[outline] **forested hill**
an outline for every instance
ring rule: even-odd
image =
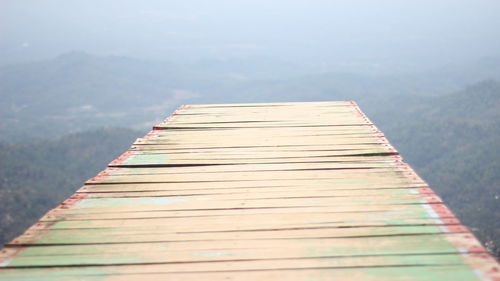
[[[500,252],[500,105],[500,82],[489,80],[472,85],[454,94],[430,98],[415,97],[408,100],[398,100],[384,112],[371,113],[372,119],[386,134],[403,156],[444,200],[457,216],[498,256]]]
[[[0,143],[0,245],[20,234],[28,227],[38,220],[42,215],[68,197],[83,184],[83,182],[105,168],[108,162],[126,150],[136,138],[144,133],[126,129],[100,129],[67,135],[52,140],[36,141],[21,144],[5,143]]]

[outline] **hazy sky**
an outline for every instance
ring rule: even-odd
[[[180,60],[204,58],[258,57],[274,57],[289,60],[345,64],[368,63],[445,63],[458,60],[472,60],[483,57],[500,55],[500,0],[423,0],[413,1],[391,0],[350,0],[344,1],[328,0],[205,0],[160,1],[136,0],[0,0],[0,63],[53,57],[65,52],[77,50],[106,55],[110,54],[170,60]]]

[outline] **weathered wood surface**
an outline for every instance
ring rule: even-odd
[[[499,266],[474,237],[453,215],[427,185],[402,159],[380,131],[366,117],[353,102],[315,102],[309,103],[236,104],[228,105],[185,105],[144,137],[135,141],[131,148],[59,206],[49,212],[23,234],[7,244],[0,254],[0,280],[496,280],[500,280]]]

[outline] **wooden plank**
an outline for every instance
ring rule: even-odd
[[[137,183],[105,184],[101,183],[97,184],[87,184],[78,190],[81,192],[119,192],[148,191],[164,191],[168,190],[172,191],[179,190],[185,191],[202,189],[208,191],[226,189],[244,189],[258,191],[257,188],[288,187],[291,189],[298,188],[348,190],[366,190],[383,189],[428,187],[424,182],[414,181],[396,180],[389,182],[379,183],[369,178],[361,179],[329,179],[325,180],[317,179],[309,179],[297,179],[273,180],[273,182],[262,180],[246,180],[228,181],[206,182],[198,182],[194,181],[180,182],[150,183]],[[424,191],[428,193],[429,189]]]
[[[275,258],[250,260],[244,254],[249,250],[244,250],[240,252],[208,251],[197,252],[199,257],[206,257],[204,261],[196,261],[196,271],[214,272],[252,270],[304,269],[321,267],[326,268],[367,267],[398,266],[460,265],[466,268],[460,255],[456,254],[434,254],[431,259],[418,255],[376,255],[345,257],[332,257],[326,256],[294,258]],[[193,272],[193,262],[169,262],[169,258],[174,254],[182,254],[182,252],[161,253],[157,256],[149,255],[144,256],[142,248],[138,253],[130,253],[137,258],[116,255],[98,256],[93,255],[69,256],[20,257],[10,268],[18,268],[38,266],[43,273],[51,270],[42,268],[61,264],[71,266],[76,264],[80,267],[102,266],[108,264],[104,269],[124,273],[158,273]],[[271,257],[280,256],[272,251],[261,250],[261,255],[271,254]],[[59,270],[58,274],[69,275],[77,270]],[[286,254],[282,256],[295,256],[292,254]],[[121,265],[122,269],[115,265]]]
[[[315,146],[323,146],[346,145],[350,144],[354,146],[358,144],[373,143],[379,141],[381,136],[371,135],[352,136],[350,135],[344,136],[316,135],[299,137],[293,138],[286,134],[274,135],[270,133],[263,132],[262,130],[245,132],[239,130],[235,130],[234,134],[223,134],[213,131],[203,131],[209,136],[203,136],[203,138],[192,138],[200,133],[190,134],[184,133],[175,135],[170,133],[164,137],[158,136],[153,138],[139,139],[133,144],[150,144],[167,145],[174,144],[186,146],[189,145],[196,145],[201,148],[205,148],[209,145],[227,145],[239,147],[246,147],[287,146],[298,146],[313,142]],[[227,132],[228,130],[223,131]]]
[[[339,244],[335,245],[334,241],[324,240],[323,243],[295,240],[259,241],[253,241],[256,247],[230,244],[224,246],[222,242],[215,242],[215,246],[209,247],[210,243],[204,242],[203,246],[196,242],[184,243],[129,244],[134,250],[122,252],[108,248],[109,252],[104,251],[97,255],[91,252],[87,253],[91,245],[73,246],[47,246],[58,253],[50,255],[42,254],[26,250],[18,255],[7,267],[37,267],[82,265],[86,266],[97,265],[118,265],[162,263],[167,264],[215,262],[219,263],[230,261],[267,261],[267,266],[277,268],[270,261],[280,259],[284,260],[299,259],[312,261],[317,263],[319,259],[332,258],[341,259],[347,256],[352,263],[344,266],[365,266],[369,262],[379,262],[374,266],[404,264],[399,261],[397,257],[415,255],[413,260],[418,260],[415,256],[423,254],[446,255],[453,257],[446,259],[449,264],[463,264],[458,252],[446,241],[430,242],[429,247],[422,247],[414,242],[420,240],[416,238],[409,246],[403,243],[386,240],[382,241],[372,240],[376,245],[349,240],[347,244]],[[446,264],[439,260],[427,264]],[[233,269],[244,269],[241,265]],[[174,271],[177,266],[171,265]],[[426,260],[420,257],[420,262]],[[352,251],[348,248],[352,246]]]
[[[226,209],[245,208],[271,208],[286,207],[309,206],[318,206],[355,207],[361,210],[365,209],[371,205],[407,205],[427,203],[439,203],[442,201],[437,197],[431,196],[425,199],[418,196],[399,198],[385,197],[361,198],[348,198],[350,199],[336,197],[316,198],[281,198],[259,199],[244,199],[238,198],[223,200],[219,200],[206,196],[193,196],[191,197],[152,197],[130,198],[105,198],[82,200],[73,206],[73,209],[99,209],[99,211],[119,211],[125,209],[130,211],[141,210],[185,210],[208,209],[219,209],[222,207]]]
[[[237,229],[267,229],[275,227],[286,228],[312,228],[317,227],[325,228],[366,227],[428,225],[438,225],[459,224],[458,219],[413,218],[397,219],[379,218],[351,220],[347,220],[342,216],[323,215],[316,214],[314,221],[309,218],[310,213],[306,215],[298,214],[291,215],[269,216],[263,221],[264,216],[245,216],[241,217],[221,216],[207,218],[205,217],[194,217],[188,220],[184,218],[151,218],[147,220],[141,219],[132,219],[128,218],[124,219],[106,220],[82,221],[61,221],[54,224],[50,222],[45,223],[39,222],[36,227],[45,230],[87,229],[106,228],[123,228],[139,230],[153,229],[171,232],[188,231],[192,229],[192,224],[196,224],[199,230],[208,231],[225,231]]]
[[[188,173],[158,174],[147,174],[107,175],[102,175],[87,181],[91,184],[106,183],[124,183],[147,182],[151,183],[160,182],[186,182],[201,181],[205,182],[216,181],[239,181],[250,180],[254,181],[258,180],[271,182],[276,181],[286,181],[314,178],[320,180],[327,180],[342,179],[347,177],[358,179],[370,179],[378,183],[390,182],[384,175],[387,175],[395,178],[397,182],[409,182],[406,178],[402,176],[399,170],[392,169],[386,165],[382,164],[378,167],[374,166],[361,164],[362,165],[345,165],[347,168],[340,166],[336,168],[317,170],[299,169],[299,171],[290,170],[280,171],[282,170],[270,171],[240,171],[220,173],[200,173],[192,174]]]
[[[328,213],[306,212],[291,213],[251,214],[230,215],[222,213],[209,216],[191,216],[188,221],[185,217],[148,216],[135,218],[127,215],[122,217],[88,220],[83,219],[79,220],[58,220],[55,224],[52,221],[45,223],[41,221],[37,224],[37,228],[52,229],[83,228],[116,227],[133,227],[153,225],[156,227],[167,226],[171,229],[175,229],[180,226],[185,226],[186,223],[199,225],[218,226],[230,225],[239,227],[244,226],[256,226],[283,225],[287,226],[294,225],[327,226],[382,225],[427,224],[459,224],[458,220],[454,217],[442,218],[437,219],[424,212],[420,213],[388,212],[383,216],[378,213],[369,212],[359,213]]]
[[[349,152],[350,154],[375,153],[388,150],[380,149],[380,145],[359,145],[357,146],[346,146],[338,147],[338,149],[333,149],[325,151],[259,151],[257,155],[255,151],[227,153],[229,152],[224,153],[213,151],[202,153],[197,152],[195,153],[172,153],[168,151],[161,150],[157,151],[154,150],[133,152],[133,155],[165,154],[168,155],[174,159],[178,158],[182,159],[191,158],[218,159],[258,158],[279,158],[300,157],[304,158],[309,157],[319,157],[338,156],[338,152]]]
[[[417,188],[403,188],[381,189],[361,189],[347,190],[331,189],[312,186],[299,186],[295,187],[285,186],[280,187],[262,187],[259,191],[260,196],[266,196],[267,198],[294,197],[355,197],[382,196],[390,194],[418,194],[421,190]],[[117,192],[101,191],[103,190],[98,188],[90,189],[81,188],[77,193],[85,196],[86,199],[99,198],[143,197],[160,197],[183,196],[209,195],[213,196],[226,195],[246,195],[251,191],[257,188],[229,188],[212,190],[202,189],[181,190],[151,191],[138,190],[125,192],[121,190]]]
[[[160,174],[175,174],[181,173],[185,174],[214,173],[241,172],[286,171],[319,170],[328,170],[352,167],[356,168],[363,167],[367,167],[361,165],[368,165],[368,167],[392,167],[397,168],[400,162],[397,158],[390,158],[386,156],[371,156],[359,161],[355,161],[351,158],[345,159],[335,162],[305,163],[290,163],[268,164],[245,164],[239,165],[235,164],[229,165],[186,166],[180,167],[133,167],[135,168],[119,167],[108,168],[99,174],[105,176],[116,175],[137,175]]]
[[[221,216],[235,216],[283,214],[296,214],[323,213],[335,216],[340,214],[344,217],[348,218],[353,215],[359,214],[365,216],[373,213],[377,216],[387,217],[392,214],[407,215],[411,217],[434,217],[424,208],[420,205],[372,205],[363,207],[357,206],[308,206],[287,207],[279,208],[251,208],[223,209],[225,208],[194,210],[153,210],[149,209],[139,210],[128,210],[126,209],[116,210],[91,209],[65,209],[57,208],[46,214],[40,221],[94,220],[108,220],[106,219],[136,218],[175,217],[188,218],[201,216],[206,217]],[[444,217],[450,217],[449,215]]]
[[[319,266],[300,269],[290,268],[271,270],[248,270],[236,271],[231,269],[218,271],[164,272],[156,268],[150,273],[125,273],[129,267],[101,268],[79,268],[75,270],[65,270],[54,274],[55,270],[38,271],[37,280],[47,281],[47,280],[75,279],[92,281],[105,279],[110,281],[133,280],[165,280],[180,281],[193,280],[193,278],[201,278],[198,280],[233,280],[237,281],[260,280],[288,280],[359,280],[373,281],[377,280],[398,281],[414,280],[418,281],[445,280],[456,281],[483,280],[478,277],[468,268],[462,265],[424,266],[387,266],[380,267],[373,266],[348,268],[336,268],[332,266],[323,268]],[[24,275],[10,275],[10,280],[20,281],[25,280],[33,280],[32,272],[27,271]],[[227,263],[228,267],[234,263]]]
[[[338,162],[337,158],[345,156],[373,156],[386,155],[388,156],[397,155],[390,151],[384,151],[382,150],[377,152],[373,151],[357,152],[349,152],[345,151],[337,153],[333,155],[322,157],[313,157],[265,158],[254,158],[220,159],[173,159],[166,154],[146,155],[136,155],[133,157],[124,161],[114,162],[110,163],[109,167],[136,167],[153,166],[157,167],[162,166],[170,167],[181,166],[193,166],[216,165],[254,164],[277,164],[310,163],[319,163]]]
[[[273,182],[276,181],[288,181],[304,179],[305,180],[313,178],[317,180],[336,180],[340,181],[347,178],[360,181],[371,181],[380,184],[393,182],[397,183],[408,182],[414,182],[407,178],[398,170],[387,168],[362,168],[360,169],[316,170],[304,170],[299,173],[295,171],[252,172],[216,173],[199,173],[194,176],[189,174],[180,174],[161,175],[156,174],[146,175],[102,176],[90,179],[87,183],[91,184],[104,183],[136,183],[147,182],[151,183],[174,182],[188,182],[201,181],[205,182],[218,181],[238,181],[247,180],[256,181],[256,180]],[[156,164],[161,161],[155,161]],[[136,162],[137,165],[142,162]]]
[[[105,244],[99,245],[99,252],[105,254],[122,254],[127,255],[139,252],[152,253],[158,252],[163,253],[178,250],[194,250],[207,251],[219,249],[253,249],[249,245],[262,249],[286,247],[305,248],[314,248],[322,251],[326,255],[333,257],[381,255],[410,255],[430,253],[436,253],[447,254],[456,253],[457,250],[448,240],[461,238],[464,234],[460,233],[447,233],[440,235],[402,236],[395,239],[385,236],[379,237],[353,238],[347,239],[332,238],[310,239],[285,239],[237,240],[229,241],[225,240],[195,241],[185,241],[150,243],[129,243],[125,248],[123,244]],[[43,247],[8,247],[0,255],[5,257],[15,253],[19,257],[30,257],[73,256],[96,254],[96,245],[72,245],[56,246],[50,245]],[[469,244],[470,248],[479,244]],[[265,255],[258,259],[268,259]]]
[[[447,230],[438,226],[400,226],[388,227],[382,226],[380,227],[352,227],[346,228],[324,227],[315,227],[289,228],[283,227],[261,228],[247,228],[239,230],[195,230],[188,232],[166,232],[162,229],[156,231],[149,229],[142,231],[139,229],[99,229],[47,231],[43,232],[29,231],[10,242],[5,245],[9,246],[22,245],[60,245],[83,244],[130,243],[140,243],[205,240],[209,241],[218,240],[229,240],[236,239],[240,240],[259,239],[286,239],[325,238],[345,238],[362,237],[385,236],[397,236],[431,234],[450,233],[461,233],[467,230],[460,227],[457,232]]]
[[[131,146],[130,150],[133,151],[148,153],[146,152],[167,152],[171,154],[190,154],[201,153],[209,155],[214,154],[218,155],[233,154],[245,154],[273,152],[277,153],[280,152],[322,152],[335,150],[339,150],[347,148],[362,148],[363,145],[366,150],[367,147],[372,148],[381,144],[375,141],[373,142],[364,143],[349,145],[351,144],[338,144],[334,146],[330,145],[302,145],[280,146],[261,146],[239,147],[229,147],[205,149],[197,147],[187,148],[182,148],[174,149],[172,145],[162,144],[140,144]],[[364,159],[356,156],[354,157],[344,157],[345,161],[358,161],[369,160],[370,156]],[[385,158],[379,157],[373,159],[383,159]]]

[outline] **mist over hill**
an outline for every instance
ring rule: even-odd
[[[397,0],[303,1],[275,0],[232,1],[224,0],[201,1],[195,0],[148,0],[144,1],[126,0],[107,0],[97,3],[86,0],[48,0],[44,1],[4,0],[0,2],[1,27],[0,32],[0,65],[46,59],[71,50],[83,50],[90,53],[173,61],[181,63],[203,61],[209,65],[213,61],[261,60],[264,65],[271,58],[291,62],[299,67],[289,67],[293,71],[302,68],[315,68],[327,72],[384,73],[388,74],[412,71],[427,71],[440,65],[463,61],[473,61],[483,57],[499,55],[500,45],[498,12],[500,7],[499,1],[483,0],[423,0],[410,2]]]
[[[123,126],[144,130],[168,115],[182,103],[226,103],[249,102],[341,100],[355,100],[369,112],[383,111],[415,96],[441,96],[457,91],[468,85],[487,79],[500,78],[500,57],[460,66],[448,66],[426,73],[379,75],[327,72],[305,72],[314,70],[293,67],[293,63],[278,60],[265,63],[260,60],[215,60],[181,64],[168,62],[150,61],[114,56],[96,56],[81,52],[71,52],[49,60],[0,67],[0,140],[13,140],[31,138],[42,138],[101,126]],[[376,105],[382,101],[386,108]],[[299,69],[287,71],[283,69]]]
[[[500,180],[499,176],[500,142],[500,59],[494,58],[459,64],[451,64],[425,72],[380,74],[334,72],[311,68],[287,60],[217,59],[184,62],[151,61],[120,56],[96,56],[81,52],[70,52],[52,59],[0,67],[0,139],[1,145],[0,204],[3,208],[0,213],[1,243],[13,238],[45,212],[79,187],[82,182],[96,173],[154,124],[167,116],[181,104],[199,103],[346,100],[356,100],[367,114],[386,134],[402,155],[440,195],[465,224],[469,226],[490,249],[497,252],[500,244]],[[110,127],[132,128],[118,130]]]

